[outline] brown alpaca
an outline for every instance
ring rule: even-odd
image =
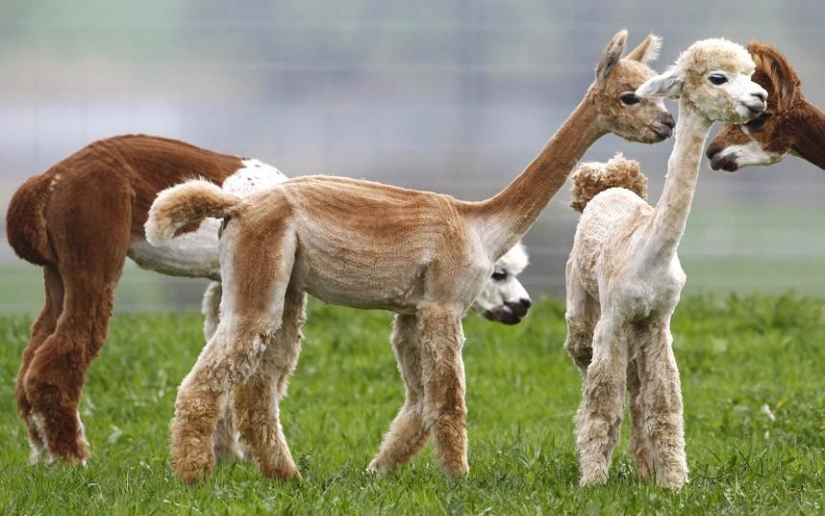
[[[221,275],[223,283],[220,324],[179,388],[172,428],[171,449],[176,476],[187,483],[207,477],[215,462],[209,442],[225,400],[234,392],[235,417],[244,443],[265,476],[279,478],[300,477],[281,429],[278,404],[299,356],[306,293],[329,303],[365,309],[384,309],[396,312],[392,342],[406,390],[406,401],[368,470],[384,474],[411,460],[431,435],[442,469],[453,478],[468,473],[464,368],[460,351],[464,341],[461,318],[481,289],[496,260],[528,230],[587,149],[609,131],[631,140],[652,143],[670,136],[674,122],[661,100],[641,100],[633,91],[655,73],[645,64],[657,54],[660,41],[651,35],[626,58],[621,59],[627,36],[622,30],[606,47],[585,98],[526,170],[499,194],[483,202],[463,202],[448,196],[344,178],[317,176],[296,178],[242,200],[205,181],[191,181],[161,193],[152,207],[146,229],[149,243],[163,243],[183,225],[207,216],[226,217],[221,242]]]
[[[178,141],[141,135],[127,135],[96,141],[24,183],[12,197],[7,214],[7,237],[20,258],[43,267],[46,294],[45,305],[32,327],[31,340],[25,349],[17,380],[16,397],[19,415],[26,424],[32,452],[30,461],[61,459],[68,462],[84,462],[90,453],[78,412],[78,405],[89,365],[97,357],[105,341],[115,290],[127,255],[142,267],[173,275],[219,279],[217,247],[218,222],[211,220],[186,226],[179,231],[185,234],[159,249],[145,242],[143,226],[150,206],[158,192],[191,177],[201,177],[217,184],[232,183],[239,194],[286,179],[277,169],[256,161],[209,151]]]
[[[752,41],[747,47],[756,64],[756,70],[753,77],[755,81],[768,91],[768,108],[762,115],[744,125],[729,124],[716,136],[707,149],[706,155],[711,161],[711,167],[715,170],[721,169],[732,172],[742,167],[758,165],[765,166],[779,162],[790,152],[825,170],[825,113],[806,100],[802,92],[800,79],[784,57],[771,45]]]
[[[148,136],[120,136],[93,143],[21,186],[12,199],[7,216],[7,235],[19,257],[44,267],[47,303],[34,326],[17,379],[16,397],[20,416],[26,422],[32,451],[30,461],[48,460],[84,461],[89,451],[76,410],[87,369],[104,343],[114,290],[127,255],[144,268],[171,275],[219,279],[218,236],[219,220],[209,219],[181,230],[182,234],[159,249],[145,242],[143,227],[150,204],[158,192],[197,174],[240,196],[288,179],[276,169],[257,161],[207,151],[182,142]],[[489,320],[509,324],[517,324],[530,308],[530,296],[516,277],[527,266],[528,256],[520,243],[499,259],[496,268],[473,305],[474,310]],[[216,454],[222,458],[242,457],[229,412],[214,435]],[[219,321],[220,283],[214,282],[204,295],[205,337],[210,339]],[[61,313],[73,315],[61,319]]]

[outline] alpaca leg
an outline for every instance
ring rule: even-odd
[[[431,430],[434,441],[434,450],[443,470],[453,479],[465,475],[469,472],[467,457],[467,444],[464,365],[461,354],[464,338],[461,322],[462,311],[454,308],[430,305],[419,309],[418,313],[422,352],[421,356],[422,376],[424,380],[424,411],[423,416],[425,427]]]
[[[105,341],[112,306],[116,277],[101,285],[98,277],[92,278],[71,277],[66,279],[66,300],[55,330],[35,352],[23,380],[23,385],[30,408],[30,417],[44,442],[49,457],[57,457],[70,462],[84,462],[90,453],[78,411],[79,402],[90,364],[98,355]]]
[[[579,369],[583,379],[586,379],[587,369],[592,359],[593,333],[600,314],[600,308],[597,301],[590,296],[582,286],[575,268],[568,262],[566,272],[566,290],[567,294],[566,307],[567,336],[565,343],[565,348]]]
[[[205,341],[208,341],[214,335],[220,321],[220,305],[222,294],[222,283],[215,281],[210,283],[205,291],[202,303],[201,310],[204,317],[204,330]]]
[[[239,433],[234,429],[233,419],[232,404],[227,400],[224,406],[213,437],[213,448],[217,460],[243,460],[244,454],[239,441]],[[209,341],[215,333],[220,320],[220,303],[222,292],[221,282],[212,282],[205,291],[202,306],[202,312],[204,316],[204,332],[205,342]]]
[[[76,185],[65,183],[65,189],[54,192],[52,200],[54,207],[46,214],[50,238],[63,288],[62,310],[54,330],[35,351],[21,381],[30,407],[30,417],[37,428],[48,455],[70,462],[83,462],[90,455],[78,411],[79,402],[90,364],[98,355],[105,341],[112,309],[114,290],[121,275],[130,239],[131,201],[127,185],[108,179],[109,174],[99,174],[101,185],[92,183]],[[49,268],[50,282],[59,285],[54,268]],[[60,210],[59,206],[72,206],[70,215]]]
[[[51,264],[44,266],[45,304],[39,316],[32,326],[30,341],[24,351],[21,366],[18,373],[15,393],[19,417],[26,423],[31,451],[29,462],[33,464],[39,461],[44,447],[44,441],[34,421],[31,417],[31,406],[27,397],[25,387],[25,378],[33,358],[41,345],[54,331],[62,308],[64,291],[62,279],[56,267]]]
[[[236,389],[234,397],[238,427],[246,447],[258,465],[263,476],[278,479],[301,478],[288,447],[279,418],[279,402],[286,394],[288,379],[294,370],[299,356],[302,336],[301,329],[305,320],[305,309],[306,295],[302,292],[289,288],[286,295],[281,327],[271,338],[258,369],[246,383]]]
[[[206,477],[214,467],[214,454],[212,440],[220,416],[223,412],[228,393],[248,378],[258,366],[266,345],[264,336],[271,331],[251,319],[230,324],[221,321],[214,336],[206,345],[193,368],[180,385],[175,405],[175,415],[171,425],[171,452],[176,476],[182,481],[191,483]]]
[[[628,389],[631,419],[630,448],[633,455],[638,476],[644,480],[649,479],[651,470],[651,460],[649,448],[644,430],[644,423],[645,413],[641,390],[640,370],[644,369],[644,363],[637,359],[630,362],[628,366],[627,387]]]
[[[397,315],[394,321],[394,331],[391,339],[399,370],[405,385],[406,398],[405,403],[391,425],[377,454],[368,467],[369,472],[385,474],[410,460],[419,452],[426,442],[428,435],[424,425],[423,416],[424,390],[422,381],[420,340],[415,316],[405,315]]]
[[[231,224],[223,236],[221,261],[223,285],[220,320],[215,333],[203,350],[193,368],[183,381],[178,391],[175,406],[175,415],[171,425],[171,452],[176,476],[182,481],[191,483],[206,477],[214,467],[213,434],[229,394],[240,385],[245,384],[258,368],[271,334],[277,331],[283,314],[287,282],[281,279],[290,277],[295,254],[295,239],[271,226],[268,236],[273,240],[266,245],[246,241],[233,231]]]
[[[593,359],[587,370],[587,374],[583,388],[583,399],[576,415],[577,437],[577,453],[581,477],[580,482],[582,486],[603,483],[607,480],[608,472],[613,450],[618,441],[622,415],[622,409],[627,363],[627,351],[618,327],[608,320],[602,319],[597,325],[594,336]]]
[[[672,338],[669,328],[669,322],[664,322],[658,333],[658,342],[647,348],[645,373],[642,379],[642,397],[646,413],[644,429],[650,443],[653,471],[657,484],[672,489],[680,489],[688,481],[688,470],[686,460],[683,421],[683,407],[678,369],[672,347]]]

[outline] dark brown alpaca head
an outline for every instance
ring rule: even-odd
[[[799,78],[783,56],[771,45],[752,41],[747,47],[757,65],[752,79],[768,92],[768,107],[760,116],[743,125],[727,124],[709,145],[706,153],[714,170],[737,171],[740,167],[759,165],[764,166],[779,162],[791,151],[797,152],[797,145],[810,138],[808,121],[816,108],[806,102],[801,91]]]

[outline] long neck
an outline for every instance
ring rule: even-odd
[[[663,191],[654,211],[651,223],[651,233],[647,239],[646,254],[653,260],[669,261],[675,255],[685,229],[698,178],[703,148],[712,123],[708,118],[699,112],[685,97],[680,100],[680,110],[675,132],[675,143],[668,162],[668,169]]]
[[[812,104],[806,101],[802,102],[803,109],[799,109],[800,115],[794,119],[794,133],[797,137],[791,150],[797,155],[815,165],[825,170],[825,114]]]
[[[479,221],[479,232],[486,248],[495,259],[514,245],[529,229],[553,197],[563,185],[572,169],[590,146],[605,133],[598,128],[596,105],[593,97],[589,92],[527,168],[503,190],[489,200],[471,204],[471,212]]]

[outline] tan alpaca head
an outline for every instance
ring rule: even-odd
[[[751,41],[747,47],[757,66],[752,79],[769,92],[767,109],[756,118],[743,125],[729,124],[716,136],[707,149],[707,155],[714,170],[721,169],[732,172],[744,166],[767,166],[781,161],[792,149],[794,143],[800,133],[796,120],[804,100],[801,90],[801,82],[797,75],[781,53],[770,45]]]
[[[645,82],[635,93],[641,97],[659,97],[680,98],[712,121],[719,121],[731,123],[745,123],[766,109],[767,91],[751,79],[755,66],[752,58],[744,47],[724,39],[717,38],[698,41],[688,48],[668,71]]]
[[[622,59],[627,37],[627,31],[623,30],[614,36],[604,49],[596,69],[596,80],[588,92],[598,111],[598,121],[600,129],[606,133],[611,132],[630,141],[645,143],[656,143],[671,136],[674,125],[674,120],[661,99],[641,99],[635,93],[636,89],[647,80],[655,75],[655,71],[648,66],[658,55],[662,40],[658,36],[651,34],[635,49]]]

